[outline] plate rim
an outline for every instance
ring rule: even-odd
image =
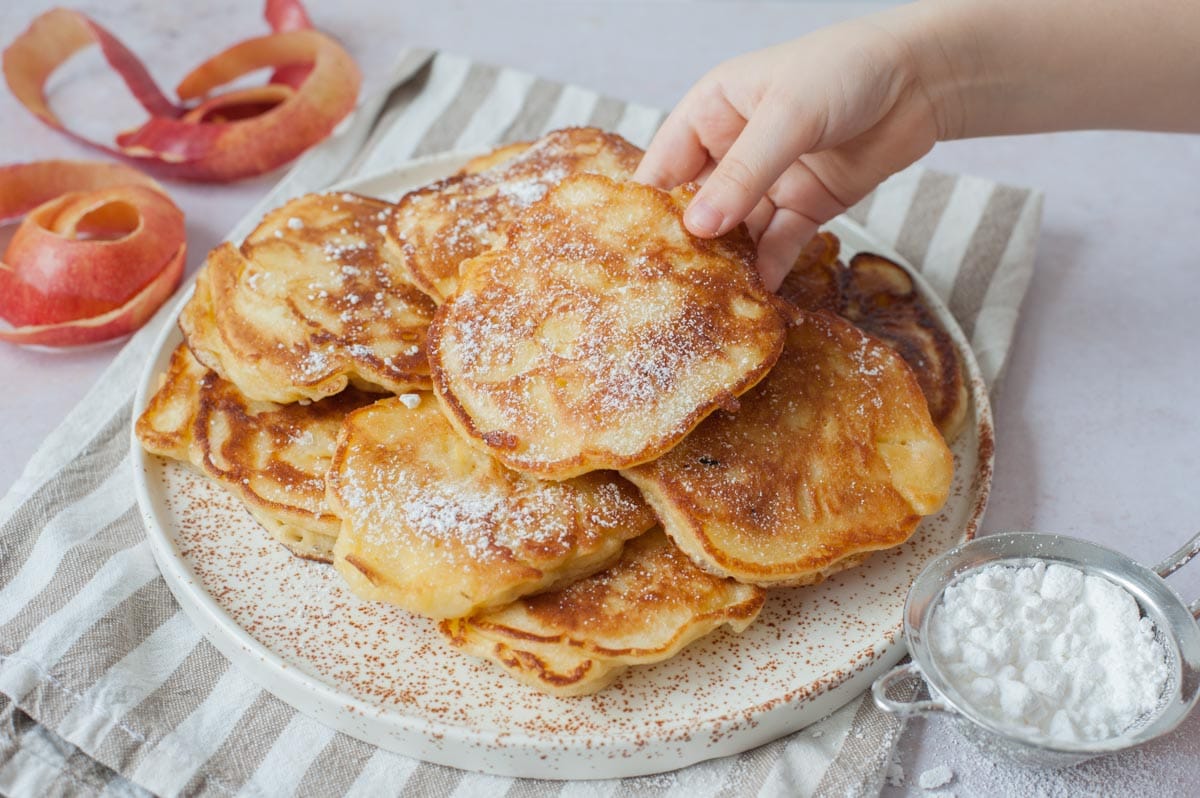
[[[873,657],[864,666],[851,663],[829,673],[825,689],[809,696],[806,684],[751,707],[729,707],[723,715],[698,720],[680,716],[674,723],[657,727],[658,738],[677,744],[753,717],[756,721],[743,735],[724,735],[719,742],[708,741],[700,754],[669,762],[636,756],[606,760],[609,766],[594,774],[561,774],[556,764],[538,769],[536,754],[551,750],[562,753],[558,743],[572,739],[571,735],[536,736],[525,731],[455,724],[412,715],[362,699],[296,667],[245,630],[198,582],[177,547],[158,501],[151,495],[149,479],[152,455],[142,448],[131,423],[130,441],[135,493],[152,554],[170,590],[190,619],[231,664],[245,669],[254,682],[289,705],[336,730],[393,752],[455,767],[464,766],[451,747],[441,744],[430,750],[384,744],[395,740],[369,739],[328,714],[331,707],[396,726],[398,731],[465,745],[532,752],[533,767],[473,758],[469,769],[509,776],[557,779],[602,778],[659,773],[752,748],[805,727],[792,725],[781,731],[769,720],[807,705],[822,707],[822,716],[846,704],[867,687],[872,679],[904,657],[903,608],[898,608],[895,626],[881,635],[870,646]],[[963,362],[974,432],[978,437],[975,470],[967,483],[974,500],[962,532],[965,541],[976,537],[989,499],[994,468],[994,426],[988,393],[975,354],[956,319],[917,269],[890,246],[876,238],[860,224],[843,214],[821,227],[837,235],[845,250],[863,251],[866,247],[901,264],[953,340]],[[133,419],[141,414],[180,332],[176,320],[194,291],[194,279],[170,306],[168,321],[156,337],[143,368],[134,397]],[[362,188],[420,170],[451,170],[487,149],[438,153],[332,185],[322,192],[363,192]],[[608,735],[594,751],[597,755],[624,747],[641,749],[646,737],[634,728]]]

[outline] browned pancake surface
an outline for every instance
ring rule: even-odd
[[[634,487],[613,472],[597,472],[562,482],[544,482],[507,469],[490,456],[469,446],[455,433],[433,396],[429,393],[379,401],[348,416],[327,480],[329,505],[343,520],[335,552],[335,566],[359,596],[392,602],[418,614],[440,618],[458,616],[511,601],[518,596],[579,578],[607,566],[618,557],[624,542],[651,527],[655,518]]]
[[[195,293],[181,315],[180,324],[188,344],[199,360],[231,381],[248,397],[279,402],[316,399],[338,393],[351,383],[370,390],[398,392],[430,386],[424,339],[434,309],[432,303],[409,282],[386,243],[385,225],[392,209],[388,203],[348,193],[303,196],[271,212],[239,247],[225,243],[213,250],[198,276]]]
[[[932,421],[913,374],[896,353],[843,320],[827,314],[799,312],[781,357],[766,379],[743,398],[738,413],[716,412],[661,459],[621,472],[638,485],[672,538],[697,562],[714,573],[765,586],[808,584],[861,560],[868,552],[897,545],[908,539],[922,516],[939,510],[949,493],[954,460]]]
[[[779,294],[803,309],[833,311],[893,347],[913,369],[929,406],[933,420],[948,441],[953,441],[963,427],[969,403],[961,358],[951,338],[931,312],[905,269],[892,261],[876,254],[858,253],[845,265],[838,258],[840,245],[837,237],[823,231],[812,239],[781,286]]]
[[[331,562],[333,544],[340,522],[326,508],[324,479],[344,416],[371,400],[371,395],[352,389],[318,403],[282,405],[247,399],[230,383],[203,367],[182,344],[173,354],[167,375],[135,426],[139,440],[151,452],[188,462],[238,497],[265,528],[298,556]]]
[[[623,467],[654,458],[671,447],[715,407],[727,406],[764,376],[782,349],[785,324],[778,299],[764,290],[753,264],[753,245],[743,227],[715,241],[691,237],[681,221],[689,190],[682,188],[671,193],[586,173],[565,179],[510,227],[506,244],[467,263],[459,292],[439,308],[429,335],[435,390],[461,432],[511,467],[557,480],[598,468]]]
[[[714,576],[700,569],[666,537],[659,528],[629,542],[615,566],[564,588],[521,599],[501,608],[443,622],[440,628],[451,644],[475,656],[494,662],[519,680],[545,692],[566,696],[593,693],[610,684],[627,666],[664,661],[678,653],[687,644],[725,624],[740,633],[757,617],[766,596],[761,589]]]
[[[487,153],[470,159],[456,174],[461,175],[477,174],[499,166],[521,154],[531,146],[531,142],[518,142],[498,147]]]
[[[516,215],[568,175],[584,172],[600,173],[620,180],[631,177],[641,159],[642,151],[619,136],[593,128],[570,128],[549,133],[534,143],[510,145],[471,161],[460,173],[407,194],[398,203],[388,230],[414,283],[439,303],[455,292],[462,263],[497,244]]]
[[[208,369],[195,359],[185,345],[180,345],[173,351],[166,371],[158,377],[158,388],[149,399],[146,407],[135,423],[135,433],[142,446],[149,452],[174,459],[188,461],[194,440],[193,433],[196,416],[199,410],[199,389]]]

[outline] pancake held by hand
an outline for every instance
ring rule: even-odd
[[[689,194],[681,188],[672,193],[594,175],[577,175],[562,182],[512,224],[504,245],[465,264],[459,292],[439,308],[429,334],[435,389],[459,431],[510,467],[556,480],[597,469],[623,467],[650,460],[669,449],[718,406],[729,406],[767,373],[782,349],[785,324],[779,300],[764,290],[753,264],[753,245],[743,227],[715,241],[695,239],[683,228],[682,215]]]
[[[932,420],[914,376],[897,353],[833,315],[799,312],[779,361],[765,380],[743,399],[739,413],[716,413],[661,459],[621,472],[640,488],[669,534],[697,563],[713,573],[764,586],[809,584],[861,561],[870,552],[904,543],[923,516],[937,511],[948,496],[954,460]]]
[[[338,393],[352,383],[365,389],[396,392],[430,387],[424,337],[435,307],[409,281],[387,249],[384,232],[391,205],[381,201],[343,193],[302,196],[269,213],[239,248],[227,243],[214,248],[197,278],[195,293],[181,314],[180,323],[189,347],[200,361],[234,383],[250,398],[281,402],[315,399]]]
[[[967,415],[968,397],[959,354],[952,340],[923,301],[907,271],[893,261],[872,253],[857,253],[846,266],[837,259],[841,243],[831,234],[823,231],[812,239],[781,286],[779,294],[805,310],[827,310],[842,316],[895,349],[914,371],[929,406],[931,417],[947,441],[953,441],[962,428]]]
[[[617,558],[625,541],[651,528],[655,518],[633,487],[612,472],[591,474],[561,483],[543,482],[507,469],[493,458],[468,446],[453,430],[433,397],[428,394],[382,400],[348,416],[327,480],[329,507],[344,520],[335,550],[335,566],[355,593],[367,599],[389,601],[416,613],[437,618],[461,616],[605,568]]]
[[[398,203],[388,232],[401,255],[414,283],[440,304],[455,291],[460,272],[460,264],[499,243],[506,228],[524,208],[544,196],[548,189],[570,174],[589,172],[625,180],[633,175],[643,152],[619,136],[593,128],[570,128],[552,132],[530,145],[512,144],[470,161],[460,173],[406,194]]]
[[[166,376],[135,427],[139,440],[149,452],[188,462],[239,498],[268,532],[298,556],[329,562],[340,521],[326,509],[324,479],[345,414],[371,401],[370,396],[353,389],[318,403],[281,405],[247,399],[233,385],[202,366],[182,344],[174,351]]]
[[[477,657],[493,661],[517,679],[545,692],[565,696],[591,694],[610,684],[627,666],[668,660],[689,643],[725,624],[740,633],[757,617],[766,596],[761,589],[700,571],[658,528],[627,544],[619,562],[609,569],[556,591],[526,597],[506,606],[466,618],[443,621],[440,628],[453,645]]]

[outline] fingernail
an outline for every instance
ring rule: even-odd
[[[724,220],[724,215],[705,201],[701,199],[697,199],[690,203],[685,213],[684,221],[689,230],[698,236],[715,236],[719,234]]]

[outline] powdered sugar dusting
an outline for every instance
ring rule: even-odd
[[[454,293],[461,263],[493,247],[519,213],[542,200],[549,190],[567,177],[580,172],[602,173],[621,180],[630,178],[640,159],[640,151],[617,137],[591,130],[582,129],[551,132],[512,158],[481,172],[455,175],[402,197],[392,223],[392,231],[410,259],[409,266],[424,278],[425,284],[443,299]]]
[[[949,586],[931,619],[930,642],[948,679],[980,714],[1027,734],[1067,742],[1103,740],[1115,736],[1155,710],[1169,675],[1163,646],[1156,640],[1152,621],[1142,616],[1132,595],[1106,579],[1058,563],[1023,566],[990,565]]]
[[[650,456],[650,447],[665,447],[717,404],[729,405],[741,386],[768,368],[783,341],[783,321],[752,282],[748,265],[696,245],[683,230],[677,206],[657,207],[633,188],[593,175],[574,175],[563,182],[510,229],[504,246],[475,260],[457,294],[443,304],[438,351],[431,355],[447,378],[447,386],[480,430],[501,430],[513,457],[499,450],[496,455],[517,468],[541,460],[568,461],[584,448],[596,467],[617,467],[626,458]]]
[[[1009,762],[990,751],[981,751],[958,730],[956,721],[947,717],[931,716],[917,721],[918,727],[905,733],[900,742],[900,754],[908,762],[922,762],[928,752],[934,763],[947,762],[952,763],[955,776],[954,789],[961,796],[1035,796],[1039,798],[1077,798],[1081,796],[1127,796],[1131,798],[1192,798],[1195,792],[1190,773],[1194,765],[1194,742],[1200,731],[1200,713],[1192,712],[1174,733],[1139,747],[1096,758],[1071,767],[1057,768],[1035,767]],[[912,792],[888,788],[882,794],[888,798],[897,798]]]
[[[315,349],[311,349],[304,354],[298,365],[300,373],[306,379],[313,380],[325,375],[330,369],[329,352]]]
[[[552,185],[556,184],[567,176],[567,169],[561,165],[557,165],[537,175],[499,184],[499,195],[511,200],[517,207],[526,207],[543,198]]]
[[[642,510],[632,493],[624,493],[611,483],[583,492],[570,483],[556,483],[516,477],[482,480],[469,477],[456,479],[426,479],[396,463],[382,473],[377,465],[351,457],[339,478],[341,500],[351,513],[353,525],[363,532],[372,545],[386,547],[399,542],[392,529],[403,528],[418,546],[440,549],[450,540],[471,560],[477,562],[500,558],[540,559],[547,551],[565,555],[609,529],[619,528]]]
[[[946,765],[939,765],[924,771],[920,775],[918,779],[919,786],[925,790],[932,790],[947,785],[953,780],[954,774],[952,770]]]
[[[243,316],[263,320],[241,357],[254,363],[261,390],[279,401],[295,401],[297,393],[306,398],[319,398],[325,386],[337,387],[339,377],[357,375],[364,381],[398,391],[428,387],[428,367],[422,344],[434,307],[409,281],[399,264],[390,262],[383,223],[390,215],[389,206],[381,201],[349,194],[309,195],[292,200],[248,237],[241,252],[252,265],[242,279],[256,298]],[[265,339],[270,356],[264,358],[253,341]],[[238,294],[216,300],[241,302]]]

